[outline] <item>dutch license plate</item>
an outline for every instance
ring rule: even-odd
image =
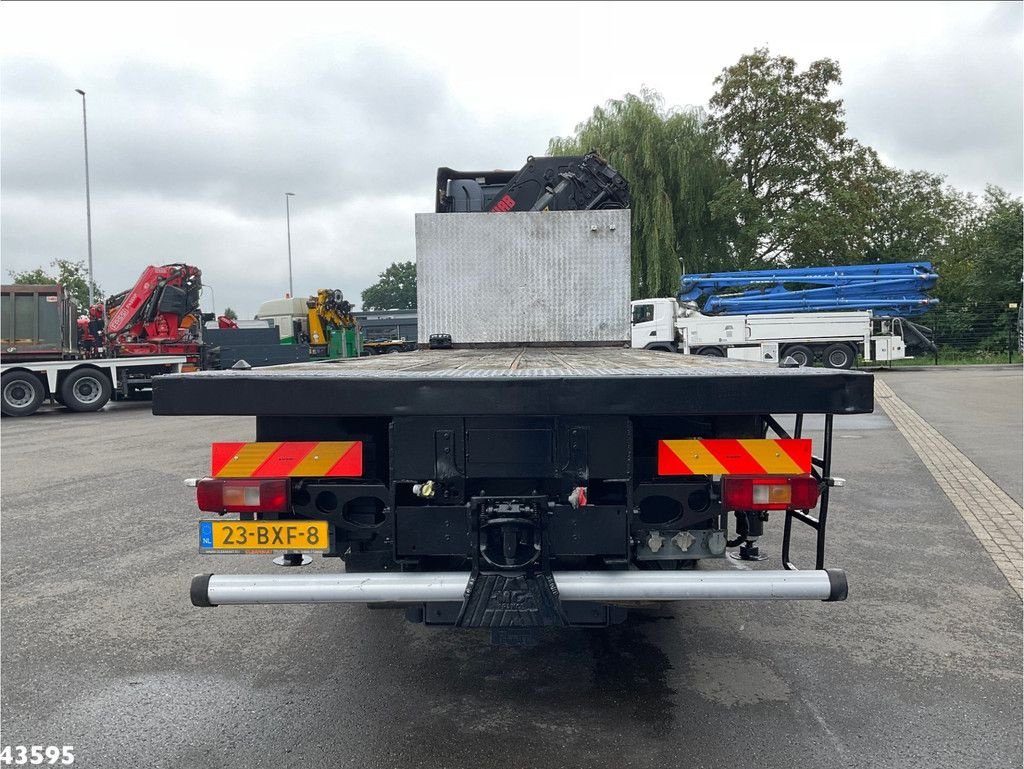
[[[200,521],[199,526],[200,551],[205,552],[316,552],[329,551],[329,529],[327,521]]]

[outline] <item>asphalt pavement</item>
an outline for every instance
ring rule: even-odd
[[[953,367],[922,367],[911,370],[895,368],[880,375],[899,396],[983,470],[1008,494],[1019,503],[1024,502],[1024,475],[1022,471],[1022,442],[1024,434],[1024,419],[1022,415],[1022,369],[1020,365]]]
[[[73,745],[78,767],[595,767],[1000,767],[1021,765],[1022,679],[1021,601],[900,433],[883,413],[837,419],[834,471],[849,482],[833,494],[828,561],[848,570],[851,597],[844,603],[689,603],[634,613],[627,624],[605,630],[550,631],[535,648],[493,647],[486,632],[431,629],[406,623],[400,613],[355,606],[193,608],[188,599],[189,578],[197,572],[274,572],[266,556],[201,556],[197,551],[195,494],[180,479],[205,472],[211,441],[253,439],[251,418],[154,418],[143,404],[113,404],[100,414],[82,415],[56,410],[2,423],[0,477],[0,745]],[[1020,500],[1020,368],[958,372],[887,372],[885,381],[1013,496]],[[779,521],[772,519],[766,550],[777,556]],[[339,562],[319,558],[307,569],[335,571]],[[810,536],[796,538],[810,559]],[[979,427],[991,437],[972,443]]]

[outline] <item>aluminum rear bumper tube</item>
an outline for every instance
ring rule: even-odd
[[[847,597],[847,579],[842,569],[823,570],[692,571],[680,572],[612,571],[555,572],[554,576],[561,601],[625,602],[708,600],[807,600],[840,601]],[[285,575],[196,575],[191,584],[191,602],[197,606],[252,604],[351,603],[409,603],[463,601],[469,574],[462,572],[434,573],[395,572],[384,573]]]

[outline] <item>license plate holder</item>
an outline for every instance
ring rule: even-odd
[[[223,521],[199,521],[199,550],[204,553],[271,553],[326,552],[330,551],[330,531],[328,522],[321,520],[265,520],[255,521],[223,520]]]

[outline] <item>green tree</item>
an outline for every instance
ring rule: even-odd
[[[20,285],[46,285],[55,284],[59,281],[42,268],[37,268],[33,270],[20,272],[12,271],[8,271],[14,283]]]
[[[905,171],[880,165],[872,171],[873,197],[865,244],[865,261],[872,263],[918,261],[944,262],[953,257],[960,239],[970,226],[975,212],[975,202],[971,197],[946,185],[942,176],[924,171]]]
[[[89,290],[88,277],[84,261],[74,261],[63,259],[57,259],[50,263],[48,270],[41,267],[33,270],[20,272],[10,271],[11,278],[15,284],[60,284],[66,288],[78,307],[83,310],[88,306]],[[104,295],[100,287],[93,282],[94,302],[102,299]]]
[[[905,171],[884,165],[871,149],[857,146],[847,177],[842,184],[831,185],[821,198],[807,201],[786,218],[785,226],[792,228],[787,264],[801,266],[928,261],[939,264],[955,259],[960,245],[975,213],[975,203],[972,197],[945,184],[943,176],[921,171]]]
[[[987,338],[980,343],[980,348],[995,351],[1006,350],[1012,343],[1019,347],[1020,342],[1011,343],[1011,328],[1020,333],[1020,304],[1022,300],[1022,281],[1024,277],[1024,245],[1021,240],[1024,229],[1024,216],[1021,199],[1012,197],[1000,188],[990,185],[986,190],[972,241],[975,258],[968,289],[979,307],[987,307],[991,320]],[[1011,309],[1010,304],[1016,304],[1018,309]]]
[[[416,309],[416,267],[413,261],[394,263],[381,273],[377,282],[366,289],[361,293],[363,309],[370,310],[403,309]]]
[[[238,317],[236,312],[230,307],[226,307],[223,313],[225,317],[231,320],[237,320]]]
[[[726,179],[726,167],[716,153],[717,139],[708,128],[705,113],[698,108],[666,108],[660,94],[644,88],[639,94],[628,94],[594,109],[590,118],[576,126],[574,136],[552,138],[548,150],[553,155],[582,154],[596,149],[630,182],[632,218],[632,297],[672,296],[677,292],[681,259],[689,273],[727,268],[728,239],[719,222],[713,221],[708,205]]]
[[[867,237],[878,193],[872,171],[878,163],[874,150],[857,145],[854,149],[842,182],[827,183],[821,194],[806,199],[777,222],[780,240],[786,243],[786,253],[773,259],[794,267],[859,264],[866,260]]]
[[[1021,302],[1024,267],[1024,244],[1021,239],[1024,228],[1024,212],[1021,198],[1014,198],[1001,188],[988,185],[975,231],[972,244],[975,256],[973,273],[970,280],[970,287],[974,300],[996,302],[1003,306]]]
[[[940,277],[935,292],[941,303],[922,320],[935,329],[937,338],[948,350],[975,353],[1005,353],[1011,343],[1011,330],[1017,325],[1019,309],[1011,309],[1010,304],[1021,304],[1024,258],[1021,234],[1024,228],[1021,199],[1013,197],[999,187],[989,186],[981,202],[965,196],[967,203],[964,215],[956,228],[951,228],[949,244],[934,261]]]
[[[734,262],[741,268],[786,262],[796,248],[808,258],[830,250],[812,240],[813,235],[825,236],[831,247],[838,243],[857,243],[859,219],[847,222],[842,212],[862,208],[850,185],[872,153],[845,136],[842,101],[829,98],[830,88],[841,83],[840,65],[830,59],[815,60],[802,73],[792,58],[771,55],[767,48],[758,48],[721,72],[714,82],[718,89],[710,100],[711,124],[717,131],[732,180],[722,187],[711,207],[715,217],[736,226]],[[847,199],[835,199],[840,190]]]

